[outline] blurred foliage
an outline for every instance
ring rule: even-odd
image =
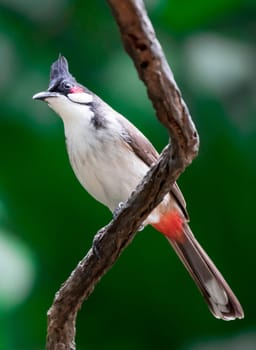
[[[244,306],[246,317],[243,321],[226,323],[213,318],[191,280],[163,237],[148,227],[139,234],[114,267],[103,279],[79,313],[77,329],[77,349],[190,349],[197,350],[226,349],[256,349],[256,307],[255,303],[256,281],[254,253],[256,241],[254,220],[256,163],[256,99],[255,72],[256,50],[255,40],[256,28],[255,20],[256,2],[252,0],[218,0],[205,2],[201,0],[147,0],[146,4],[156,30],[200,133],[201,145],[199,157],[181,178],[179,182],[187,200],[193,230],[228,280]],[[137,77],[134,67],[122,47],[117,27],[105,1],[17,0],[0,0],[0,91],[1,105],[0,128],[1,169],[0,174],[0,350],[44,349],[46,328],[46,313],[58,288],[90,247],[94,233],[111,219],[110,212],[91,198],[81,187],[73,174],[66,154],[61,120],[44,104],[31,100],[32,95],[48,86],[49,68],[60,52],[68,58],[71,71],[81,83],[94,91],[133,122],[148,136],[160,152],[168,140],[166,132],[156,120],[144,87]]]

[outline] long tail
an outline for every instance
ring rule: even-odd
[[[183,222],[182,225],[182,232],[171,237],[170,234],[163,232],[186,268],[195,282],[200,291],[204,297],[208,305],[210,310],[215,317],[225,320],[233,320],[237,318],[240,319],[244,317],[243,310],[238,300],[220,272],[198,242],[187,224]],[[159,229],[159,226],[153,225],[155,228]]]

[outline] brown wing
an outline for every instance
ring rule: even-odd
[[[157,152],[153,146],[145,136],[131,123],[125,118],[119,114],[119,119],[122,126],[123,126],[124,132],[122,136],[124,140],[138,157],[150,167],[156,162],[159,156],[158,152]],[[186,208],[186,203],[182,193],[178,186],[176,182],[173,185],[171,192],[172,195],[176,200],[183,212],[186,218],[189,219],[189,217]]]

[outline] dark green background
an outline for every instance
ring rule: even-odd
[[[239,0],[189,1],[147,0],[147,7],[155,28],[198,129],[201,139],[200,155],[180,178],[179,183],[186,198],[193,231],[229,281],[244,307],[246,317],[243,321],[227,322],[214,319],[188,275],[163,237],[149,227],[139,234],[109,273],[104,277],[79,313],[77,327],[77,349],[139,350],[168,349],[212,350],[217,349],[256,349],[256,330],[255,213],[256,86],[255,81],[256,44],[255,0]],[[99,95],[138,126],[161,152],[168,140],[167,133],[157,121],[142,84],[138,79],[130,59],[123,50],[118,30],[105,1],[17,0],[0,0],[0,97],[1,103],[0,128],[0,350],[36,350],[44,348],[46,329],[46,313],[58,288],[90,247],[94,234],[112,218],[110,212],[91,198],[82,188],[72,172],[66,153],[61,120],[44,104],[32,100],[32,95],[47,88],[50,66],[60,52],[68,58],[71,72],[82,83]]]

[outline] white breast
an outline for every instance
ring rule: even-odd
[[[107,130],[92,130],[92,125],[81,133],[70,133],[68,128],[66,128],[67,142],[68,152],[73,169],[77,177],[85,189],[95,198],[102,203],[109,207],[112,212],[117,207],[119,203],[125,201],[148,170],[147,166],[129,150],[125,148],[121,142],[120,138],[109,134]]]
[[[113,118],[108,118],[108,122],[105,128],[96,129],[91,121],[93,114],[89,106],[83,106],[66,101],[60,104],[56,101],[55,103],[50,99],[51,107],[63,118],[68,152],[72,167],[78,179],[85,189],[96,199],[107,206],[112,211],[117,207],[119,203],[125,201],[136,187],[148,170],[148,166],[137,157],[125,144],[121,137],[122,128],[113,114]]]

